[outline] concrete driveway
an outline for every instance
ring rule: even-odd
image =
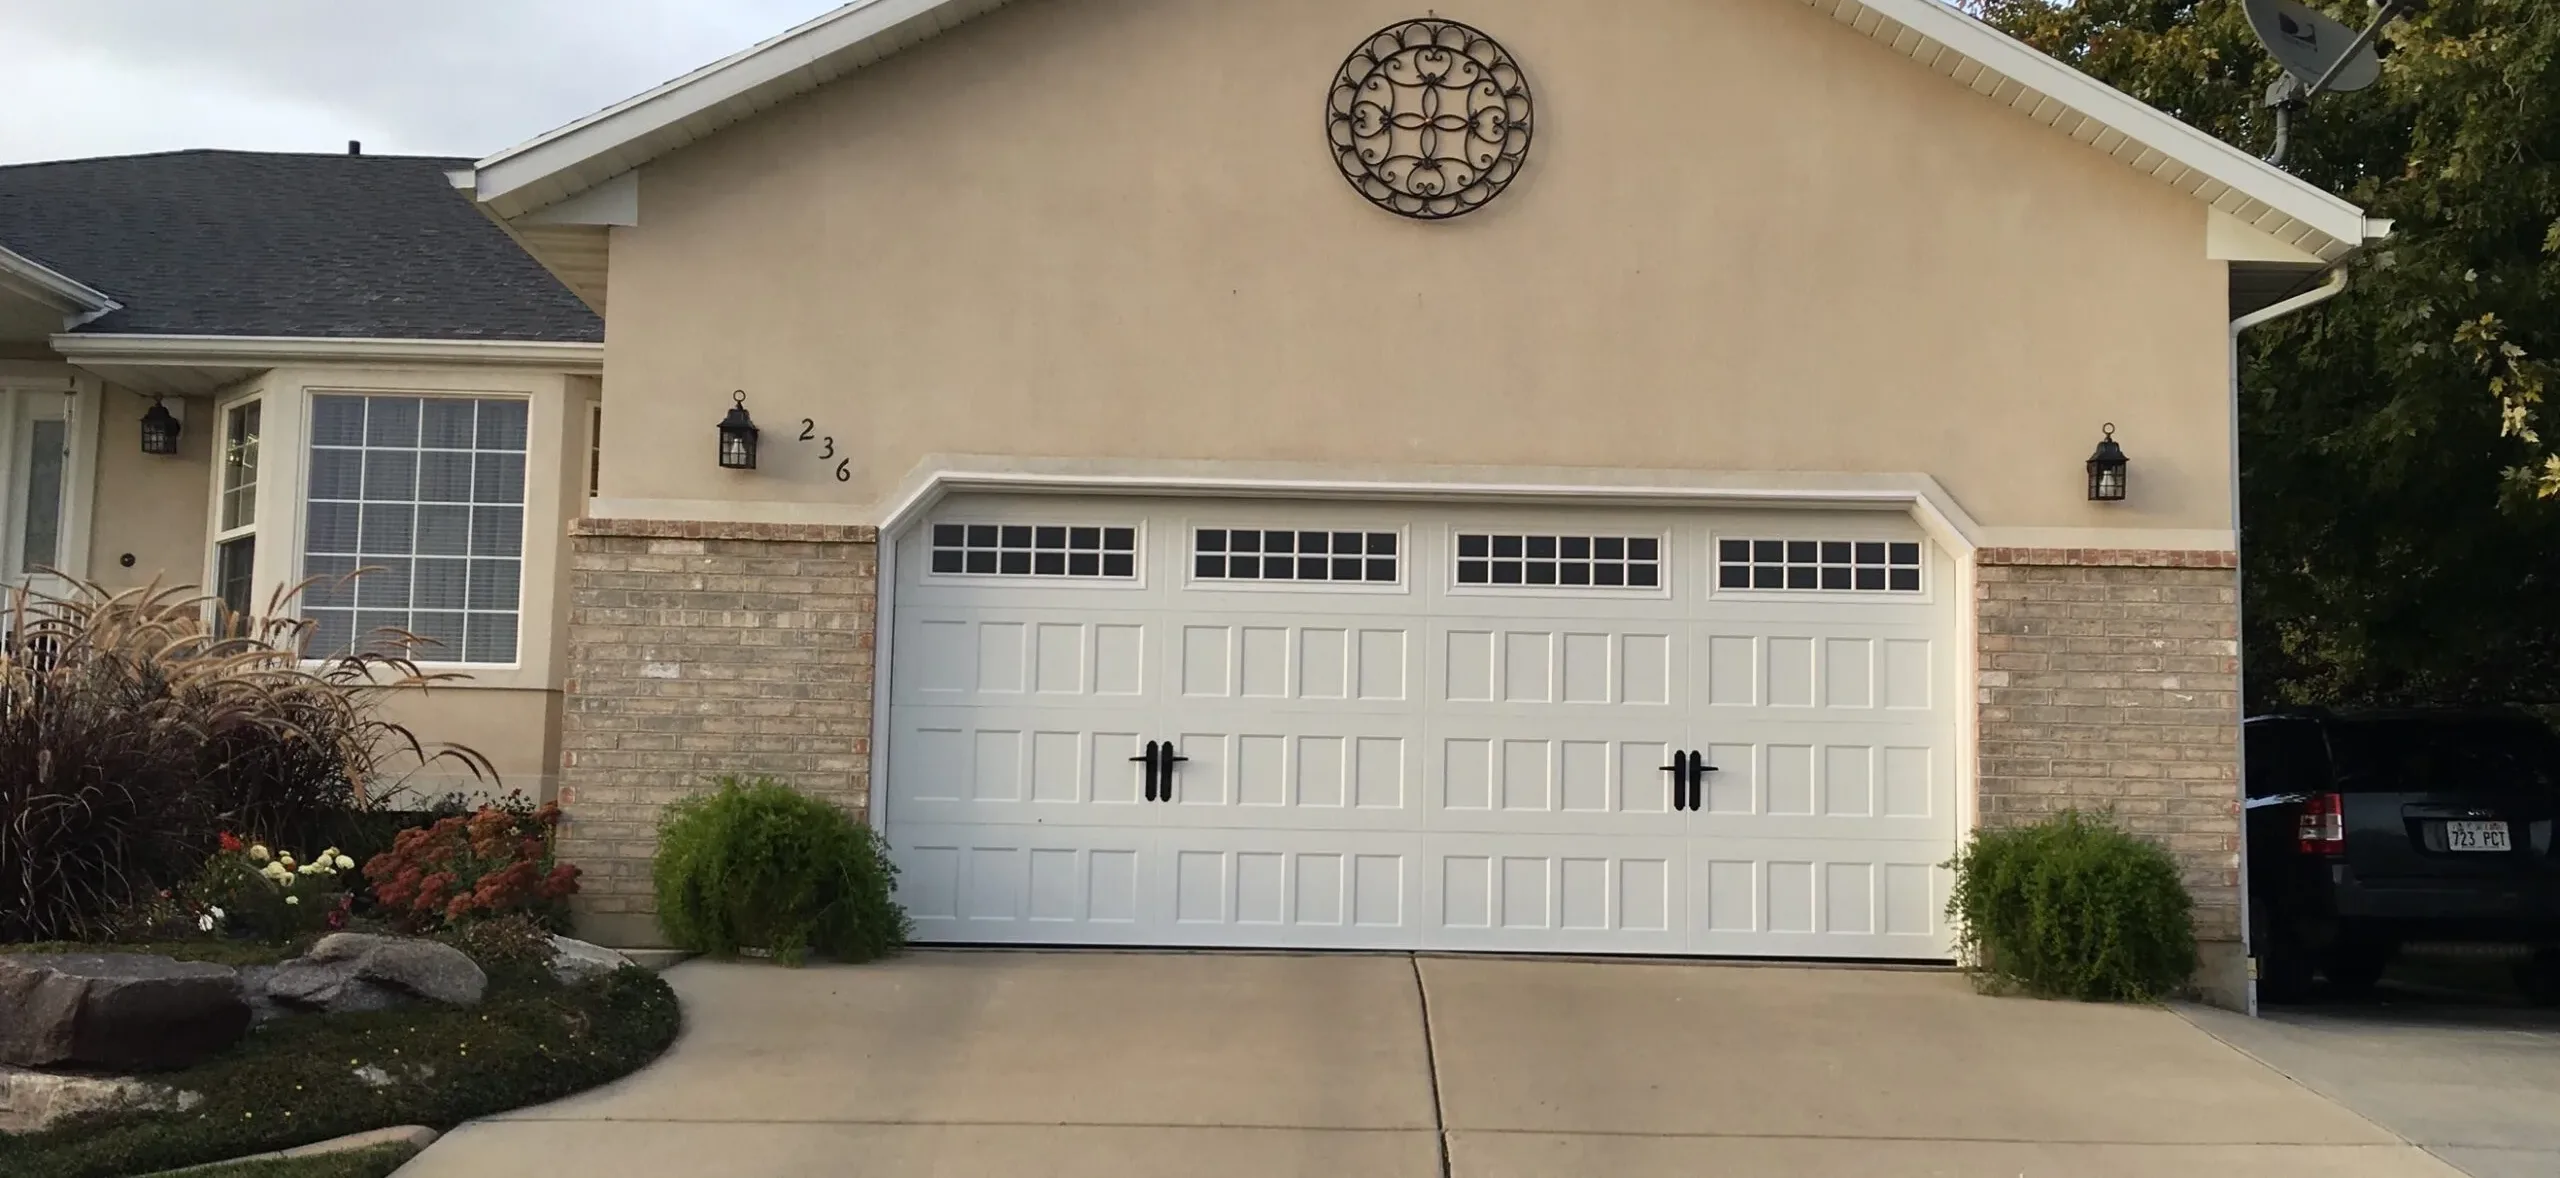
[[[1983,998],[1946,973],[1675,964],[1338,956],[924,952],[877,966],[797,970],[690,962],[667,975],[686,1003],[687,1031],[666,1059],[616,1086],[457,1129],[400,1172],[402,1178],[919,1175],[1525,1176],[1530,1175],[2320,1175],[2344,1178],[2450,1178],[2457,1173],[2391,1133],[2164,1011]]]

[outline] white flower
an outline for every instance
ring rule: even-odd
[[[210,932],[214,929],[216,921],[213,915],[208,914],[200,917],[198,924],[200,931]]]
[[[261,875],[271,880],[281,882],[290,881],[291,873],[280,863],[271,861],[260,871]]]
[[[252,845],[249,849],[248,854],[253,861],[263,863],[267,862],[270,858],[270,851],[263,845]]]
[[[299,897],[288,895],[284,901],[287,905],[299,905]]]
[[[342,854],[337,857],[336,862],[337,867],[342,870],[353,870],[356,865],[351,857]]]
[[[210,914],[212,918],[218,921],[228,919],[224,910],[218,906],[212,906],[210,909]]]

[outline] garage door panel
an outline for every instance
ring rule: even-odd
[[[975,617],[950,611],[919,609],[901,618],[897,638],[893,703],[960,706],[1014,705],[1150,707],[1149,646],[1155,626],[1142,615],[1102,617],[1066,611],[1008,610],[1002,618]]]
[[[1677,745],[1658,730],[1631,739],[1628,725],[1595,721],[1518,725],[1468,718],[1436,721],[1424,775],[1428,782],[1429,826],[1439,830],[1567,834],[1673,834],[1682,819],[1671,807],[1670,774],[1663,769]]]
[[[1945,845],[1941,840],[1879,841],[1848,846],[1801,841],[1705,837],[1690,840],[1692,952],[1820,957],[1945,957],[1953,950],[1941,915],[1946,894]]]
[[[1310,948],[1397,948],[1416,944],[1421,859],[1416,835],[1334,831],[1310,839],[1268,830],[1212,829],[1167,834],[1163,863],[1170,876],[1153,913],[1162,944]]]
[[[950,825],[902,824],[891,842],[891,857],[899,868],[898,895],[914,921],[918,940],[949,942],[1052,942],[1139,944],[1149,941],[1144,916],[1145,873],[1154,832],[1142,830],[1058,832],[1043,829],[975,824]]]
[[[1542,952],[1619,953],[1685,953],[1688,938],[1685,842],[1677,837],[1643,839],[1626,837],[1566,841],[1537,835],[1432,834],[1425,842],[1432,864],[1425,902],[1437,925],[1434,944],[1444,948]]]
[[[1426,680],[1434,695],[1430,702],[1435,711],[1456,715],[1485,712],[1515,715],[1542,707],[1581,712],[1596,708],[1624,708],[1668,716],[1680,706],[1686,693],[1686,646],[1680,626],[1656,624],[1616,625],[1600,619],[1559,626],[1556,620],[1490,618],[1436,623],[1430,631],[1430,667]]]
[[[957,708],[900,708],[890,734],[897,751],[888,768],[887,809],[891,821],[933,823],[978,821],[1118,825],[1149,820],[1131,816],[1149,808],[1142,798],[1142,766],[1131,761],[1143,747],[1142,733],[1127,714],[1109,712],[1027,711]]]
[[[1229,618],[1182,616],[1165,625],[1172,638],[1163,677],[1182,703],[1241,701],[1294,710],[1368,711],[1409,701],[1418,678],[1420,649],[1410,619],[1391,617],[1258,615],[1248,623]]]
[[[1713,711],[1768,709],[1804,714],[1849,717],[1932,712],[1943,704],[1939,642],[1925,630],[1901,627],[1857,627],[1834,621],[1826,630],[1812,623],[1770,626],[1770,632],[1737,632],[1728,624],[1699,628],[1691,641],[1700,653],[1697,695]]]
[[[1185,826],[1286,827],[1311,830],[1356,829],[1409,830],[1417,826],[1419,744],[1416,725],[1372,718],[1337,716],[1294,717],[1287,723],[1273,723],[1274,717],[1206,712],[1186,715],[1184,729],[1169,736],[1188,761],[1177,768],[1173,802],[1166,820]]]

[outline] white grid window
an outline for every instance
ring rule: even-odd
[[[1914,593],[1921,592],[1922,547],[1916,542],[1817,540],[1720,539],[1718,549],[1718,586],[1728,590],[1796,590]]]
[[[1456,581],[1463,586],[1551,586],[1652,589],[1661,585],[1661,538],[1654,536],[1585,536],[1461,533],[1457,537]]]
[[[933,526],[931,568],[934,574],[1079,578],[1133,579],[1135,575],[1136,530],[1132,527],[944,523]]]
[[[304,557],[304,575],[321,579],[304,592],[303,613],[316,624],[309,651],[318,657],[354,648],[388,627],[434,642],[416,653],[422,661],[505,664],[517,661],[527,445],[527,404],[522,400],[326,394],[313,399]],[[373,568],[349,582],[340,579],[360,568]]]
[[[1203,580],[1395,583],[1398,578],[1398,535],[1393,532],[1326,531],[1283,529],[1233,529],[1207,528],[1195,530],[1194,577]]]

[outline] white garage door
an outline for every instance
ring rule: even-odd
[[[1255,501],[980,496],[949,499],[899,542],[882,815],[922,941],[1944,958],[1950,952],[1939,912],[1956,831],[1953,600],[1945,557],[1900,513],[1711,512]],[[1692,750],[1707,766],[1688,806],[1674,758]],[[1150,741],[1184,758],[1150,792]]]

